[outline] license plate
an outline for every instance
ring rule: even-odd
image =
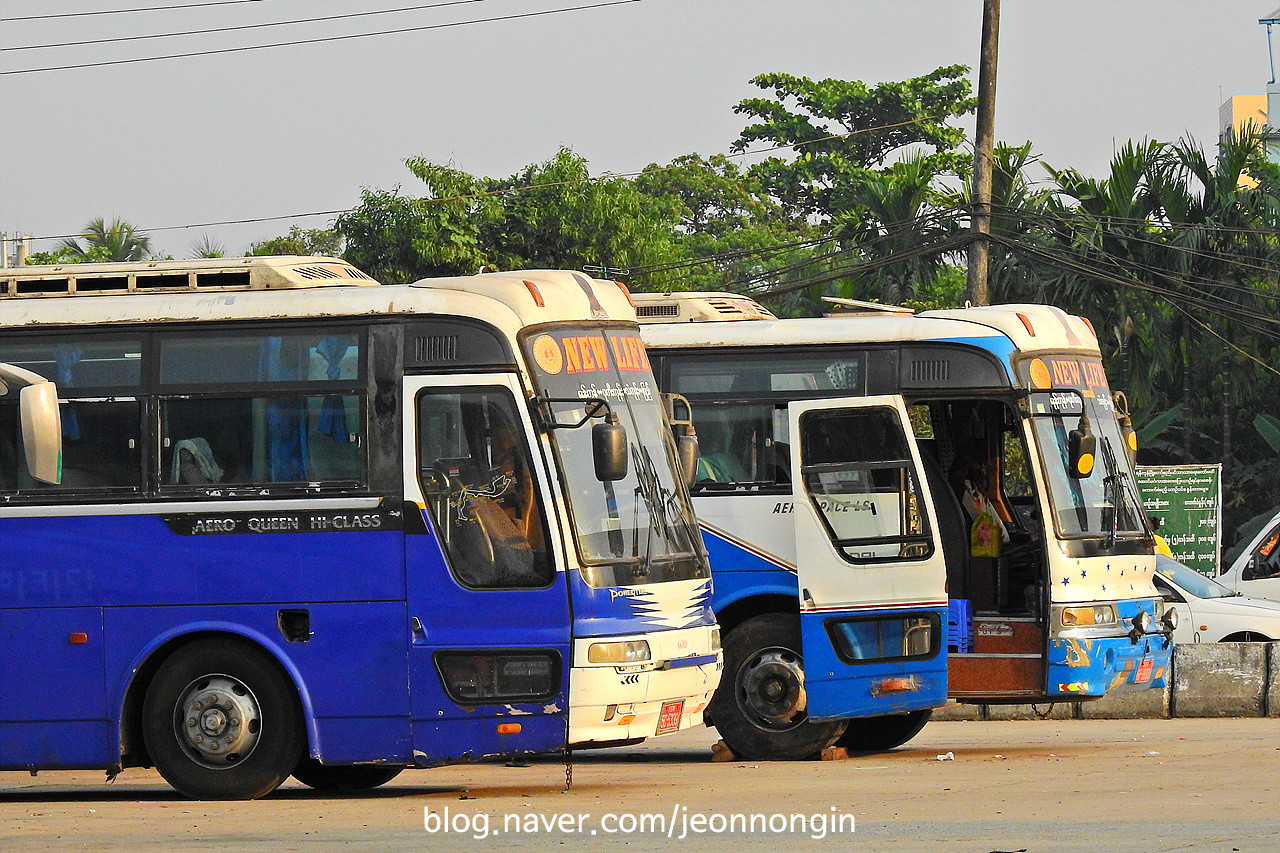
[[[656,730],[657,735],[678,731],[681,724],[684,700],[665,702],[662,707]]]
[[[1153,665],[1153,660],[1148,658],[1141,661],[1138,667],[1134,680],[1135,683],[1145,683],[1151,680]]]

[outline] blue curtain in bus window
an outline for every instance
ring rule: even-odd
[[[74,386],[72,368],[84,357],[84,350],[76,345],[62,345],[54,344],[52,348],[55,361],[57,365],[57,376],[56,381],[60,387],[69,388]],[[69,403],[65,408],[62,419],[62,431],[63,437],[72,440],[79,440],[82,436],[74,403]]]
[[[344,401],[342,397],[326,396],[323,400],[318,418],[317,427],[318,431],[333,438],[336,443],[347,443],[349,439]],[[330,335],[322,337],[315,350],[324,358],[327,366],[326,375],[331,382],[341,378],[341,363],[351,345],[338,337]]]
[[[307,465],[308,449],[305,399],[300,398],[277,398],[269,401],[267,407],[268,480],[272,482],[296,482],[308,480]],[[302,347],[294,348],[292,352],[285,350],[282,337],[267,337],[261,342],[259,360],[259,379],[265,381],[297,381],[306,377],[306,365],[303,359],[308,350]]]

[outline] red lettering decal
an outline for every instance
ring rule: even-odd
[[[566,338],[563,342],[568,374],[583,372],[583,367],[579,357],[576,345],[576,338]]]
[[[629,369],[628,360],[628,356],[625,345],[625,340],[616,336],[610,335],[609,339],[616,363],[620,369]]]
[[[608,351],[603,337],[597,337],[593,336],[588,338],[595,361],[598,370],[607,370],[609,366]]]

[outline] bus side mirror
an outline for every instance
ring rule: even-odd
[[[677,448],[678,460],[686,488],[692,487],[696,480],[699,455],[699,442],[693,427],[690,425],[685,428],[685,432],[677,437]]]
[[[616,417],[611,412],[606,422],[594,424],[592,428],[592,442],[594,466],[596,479],[602,482],[611,482],[625,479],[628,471],[628,442],[625,428],[616,422]]]
[[[1137,465],[1138,436],[1133,426],[1128,407],[1127,398],[1123,392],[1116,391],[1112,395],[1123,444],[1131,466]]]
[[[61,446],[61,426],[56,387],[52,382],[43,382],[20,389],[19,401],[22,438],[28,470],[34,479],[47,483],[56,484],[60,482],[62,461]]]
[[[33,478],[43,482],[57,484],[61,479],[62,447],[61,425],[56,385],[35,372],[6,364],[0,364],[0,393],[6,394],[15,389],[19,389],[19,407],[20,427],[27,467]]]
[[[1078,428],[1069,432],[1068,437],[1069,475],[1076,479],[1082,479],[1090,476],[1094,468],[1096,449],[1096,439],[1091,430],[1087,417],[1082,415]]]
[[[699,455],[699,446],[695,428],[692,422],[692,409],[687,399],[681,395],[672,393],[664,393],[662,397],[676,445],[678,463],[686,488],[691,488],[696,481]]]

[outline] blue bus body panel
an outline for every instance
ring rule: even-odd
[[[809,716],[814,719],[847,719],[934,708],[945,704],[947,697],[947,657],[944,645],[928,660],[880,661],[850,664],[840,659],[828,634],[818,625],[805,637],[824,636],[828,642],[811,642],[807,638],[804,647],[804,674]],[[945,609],[912,608],[905,610],[875,608],[800,615],[802,619],[824,624],[827,619],[873,614],[878,617],[886,617],[932,613],[938,615],[943,626],[947,622]],[[878,693],[881,682],[899,677],[912,679],[914,689]]]
[[[574,635],[578,637],[602,637],[637,634],[641,631],[665,630],[714,625],[715,618],[709,607],[712,597],[712,580],[707,579],[698,584],[692,594],[686,594],[683,583],[678,588],[670,584],[653,584],[642,587],[595,588],[586,582],[579,571],[570,571],[570,593],[573,604]]]
[[[1108,693],[1164,688],[1171,670],[1172,643],[1159,635],[1146,635],[1136,641],[1128,637],[1087,639],[1053,638],[1050,642],[1048,661],[1048,696],[1066,701],[1099,698]],[[1120,618],[1127,623],[1141,610],[1149,612],[1155,625],[1158,611],[1155,599],[1119,601]]]
[[[400,530],[180,535],[158,514],[0,519],[0,649],[7,664],[0,673],[0,768],[82,768],[114,766],[120,762],[121,717],[132,678],[153,652],[196,632],[218,632],[243,636],[275,655],[298,689],[307,720],[311,755],[333,763],[378,760],[436,764],[483,754],[555,750],[566,743],[569,642],[568,600],[562,574],[548,590],[466,590],[452,579],[434,535],[406,535]],[[560,659],[560,692],[546,702],[462,707],[445,693],[432,656],[435,650],[550,648]],[[305,610],[311,634],[305,642],[289,642],[280,625],[281,609]],[[520,733],[498,736],[494,719],[514,716],[522,722]],[[425,628],[418,634],[410,629],[415,615]]]
[[[435,535],[407,535],[404,540],[408,579],[409,618],[417,618],[423,630],[413,630],[409,645],[409,664],[414,762],[424,766],[514,752],[546,752],[564,748],[568,740],[568,680],[571,663],[571,625],[565,575],[558,571],[549,587],[539,590],[468,590],[451,576]],[[540,701],[462,706],[448,695],[437,668],[437,653],[474,649],[541,650],[559,659],[559,692]],[[520,723],[519,733],[498,735],[497,726],[503,723]],[[477,642],[477,628],[483,628],[484,642]],[[423,510],[423,517],[430,528],[430,516]]]
[[[809,715],[815,719],[846,719],[938,707],[945,704],[947,695],[947,660],[944,648],[930,660],[864,663],[851,665],[841,661],[829,641],[805,646],[803,650],[806,691],[810,694]],[[767,595],[783,595],[794,601],[798,600],[798,582],[794,573],[703,528],[703,537],[715,574],[713,609],[718,613],[738,600]],[[872,685],[895,676],[916,677],[916,690],[873,695]],[[947,616],[945,609],[914,608],[904,611],[877,609],[876,615],[933,612],[938,614],[941,625],[946,626]],[[868,611],[851,611],[801,617],[823,620],[833,617],[857,615]]]

